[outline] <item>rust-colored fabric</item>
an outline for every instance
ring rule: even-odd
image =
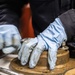
[[[20,30],[22,38],[34,37],[34,31],[32,25],[32,18],[31,14],[30,5],[28,4],[24,6],[22,10],[22,12],[21,23]]]

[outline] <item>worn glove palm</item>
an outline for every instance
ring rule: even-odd
[[[36,37],[31,39],[29,39],[29,40],[24,42],[20,51],[19,50],[18,58],[21,62],[22,65],[27,65],[25,64],[29,61],[29,66],[30,68],[34,68],[36,65],[39,59],[41,54],[44,50],[48,50],[48,61],[50,68],[50,69],[54,69],[55,67],[56,62],[57,58],[57,51],[58,49],[61,45],[64,40],[67,40],[67,37],[65,31],[59,18],[56,18],[54,22],[49,25],[42,33],[39,33],[41,34]],[[29,59],[29,58],[30,56],[30,60],[27,59]]]
[[[16,26],[12,25],[8,25],[10,24],[6,25],[0,25],[0,50],[4,51],[2,52],[6,54],[14,52],[15,50],[20,48],[21,45],[20,40],[21,42],[21,37],[18,30]]]

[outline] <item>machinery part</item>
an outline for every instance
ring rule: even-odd
[[[48,66],[47,57],[47,51],[45,51],[43,52],[37,65],[35,68],[31,69],[28,67],[28,63],[26,66],[22,66],[20,63],[20,61],[16,58],[11,61],[10,65],[10,69],[15,71],[23,73],[27,75],[50,75],[54,74],[52,75],[56,74],[54,75],[62,74],[66,69],[66,63],[70,62],[69,61],[69,51],[67,50],[63,50],[59,49],[58,52],[57,57],[56,68],[52,71],[50,71],[48,67],[50,66]]]
[[[72,69],[71,69],[64,73],[66,74],[63,75],[75,75],[75,68],[74,68]]]

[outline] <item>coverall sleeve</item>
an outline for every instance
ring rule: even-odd
[[[9,24],[17,25],[18,23],[19,18],[17,14],[9,8],[9,7],[6,1],[3,0],[2,3],[0,0],[1,5],[0,3],[0,25]]]

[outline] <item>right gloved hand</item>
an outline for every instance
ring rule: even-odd
[[[8,25],[10,24],[6,25],[0,25],[0,50],[4,51],[2,52],[6,54],[11,53],[15,51],[17,50],[15,49],[19,49],[21,45],[20,41],[21,43],[21,37],[19,32],[16,26],[12,25]]]
[[[44,50],[48,50],[48,61],[50,69],[54,69],[56,64],[57,56],[57,51],[58,49],[61,45],[64,40],[67,40],[67,37],[63,26],[62,25],[62,24],[59,18],[56,18],[58,19],[54,19],[56,20],[48,26],[42,33],[39,33],[41,34],[36,37],[32,39],[27,40],[29,41],[24,41],[24,43],[23,43],[18,55],[18,59],[20,60],[22,65],[26,65],[29,60],[29,66],[30,68],[34,68],[37,64],[41,54]]]

